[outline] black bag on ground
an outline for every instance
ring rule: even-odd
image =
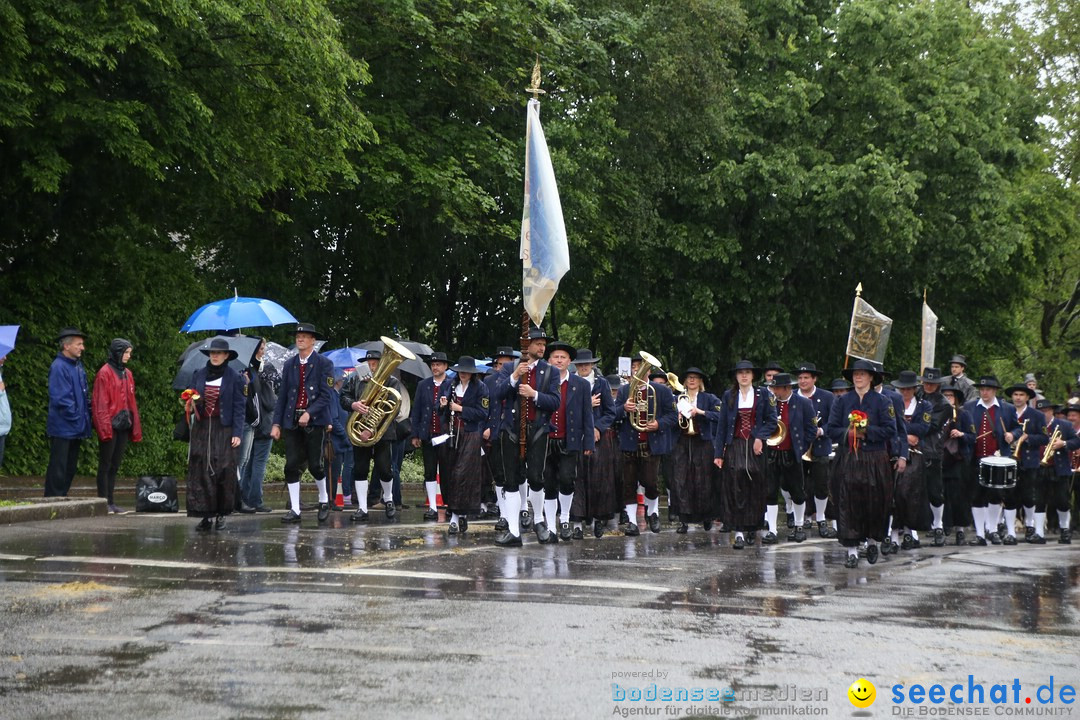
[[[179,511],[179,505],[177,495],[177,482],[175,476],[139,476],[136,483],[136,512],[168,512],[175,513]]]

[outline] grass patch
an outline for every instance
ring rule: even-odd
[[[8,507],[21,506],[32,505],[33,503],[27,501],[15,500],[0,500],[0,507]]]

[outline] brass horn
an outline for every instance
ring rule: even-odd
[[[656,402],[655,391],[649,383],[649,375],[654,367],[662,372],[660,361],[648,353],[643,351],[639,353],[642,363],[637,372],[631,377],[629,385],[628,398],[637,404],[637,409],[629,414],[629,422],[634,429],[640,432],[646,431],[648,424],[656,419]],[[646,396],[644,400],[638,401],[638,394],[643,387],[646,391]]]
[[[777,447],[784,441],[787,435],[787,427],[785,423],[778,418],[777,421],[777,429],[767,438],[766,443],[769,447]]]
[[[355,447],[370,447],[376,444],[396,420],[402,401],[401,395],[397,390],[386,385],[393,371],[404,361],[415,359],[415,355],[405,347],[386,336],[381,336],[384,350],[377,368],[368,380],[360,401],[370,409],[365,416],[356,411],[350,415],[345,429],[349,440]],[[371,436],[366,441],[361,437],[364,431],[370,432]]]

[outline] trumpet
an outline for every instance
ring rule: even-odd
[[[637,372],[631,377],[629,385],[628,398],[637,404],[637,409],[629,413],[628,418],[631,425],[635,430],[642,432],[646,431],[648,424],[656,419],[656,400],[655,391],[649,383],[649,374],[654,367],[658,370],[662,370],[659,360],[642,350],[639,354],[642,359],[642,363]],[[645,398],[639,401],[638,396],[643,388],[645,392]]]
[[[1016,442],[1015,450],[1012,455],[1013,459],[1019,460],[1022,450],[1022,445],[1026,437],[1026,426],[1028,421],[1024,419],[1021,429],[1021,435]]]
[[[1056,427],[1051,435],[1045,451],[1041,460],[1040,465],[1048,468],[1052,463],[1055,450],[1053,447],[1056,441],[1060,439],[1062,434],[1060,427]]]
[[[360,401],[369,408],[369,412],[364,415],[354,411],[349,417],[345,428],[348,439],[355,447],[371,447],[377,443],[396,420],[402,404],[401,394],[396,390],[386,385],[393,371],[404,361],[415,359],[415,355],[406,348],[388,337],[383,335],[384,353],[375,371],[368,380]],[[366,441],[361,437],[364,431],[370,431],[371,435]]]
[[[681,404],[684,401],[692,404],[690,397],[680,382],[677,375],[672,372],[668,372],[667,375],[669,385],[677,395],[677,404]],[[698,434],[694,424],[693,417],[685,417],[681,411],[678,414],[678,423],[680,428],[685,431],[687,435],[696,435]]]

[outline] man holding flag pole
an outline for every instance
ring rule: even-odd
[[[496,401],[517,395],[518,403],[507,403],[508,414],[501,426],[500,439],[504,484],[501,508],[507,529],[496,537],[496,544],[503,546],[520,546],[521,510],[518,489],[523,476],[542,478],[550,414],[559,406],[559,397],[551,386],[556,375],[542,358],[546,339],[541,324],[562,277],[569,269],[569,255],[567,239],[555,177],[539,117],[540,67],[538,57],[532,72],[532,84],[528,91],[534,95],[527,107],[525,186],[520,251],[523,264],[522,291],[524,310],[522,321],[522,358],[517,367],[505,367],[497,382]],[[518,451],[515,455],[508,447],[507,439],[516,440]],[[545,527],[538,529],[538,535],[548,532]],[[545,453],[538,452],[542,444]]]

